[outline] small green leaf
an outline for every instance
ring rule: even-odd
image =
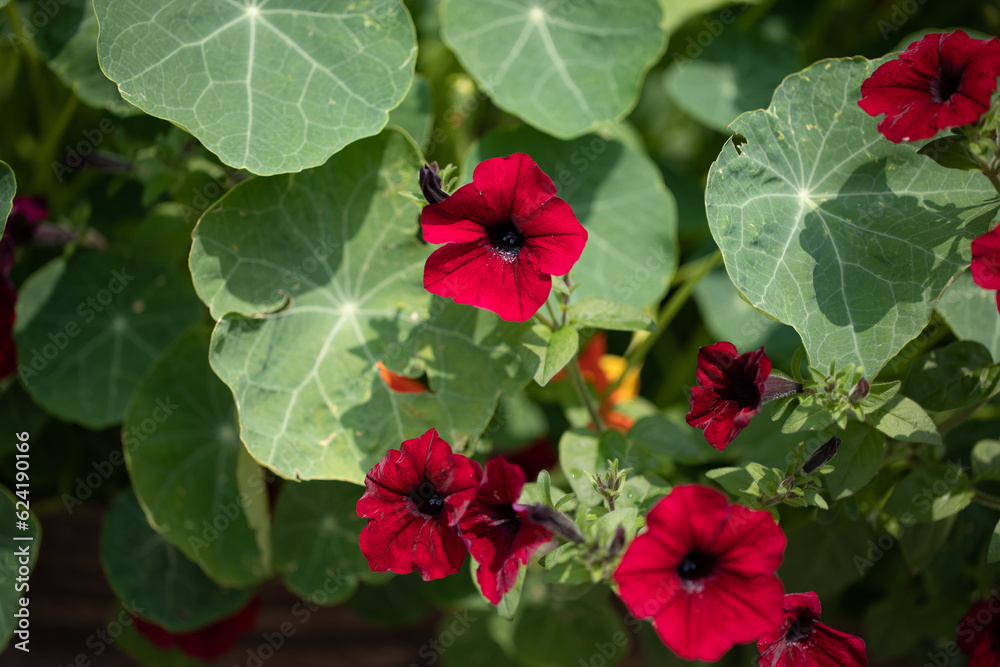
[[[597,468],[598,462],[598,438],[595,432],[585,429],[572,429],[564,432],[559,443],[559,455],[560,467],[566,476],[575,495],[581,506],[592,507],[603,503],[603,497],[597,493],[584,471],[594,472]]]
[[[972,502],[973,490],[970,481],[957,464],[933,464],[910,473],[897,484],[883,509],[886,514],[898,518],[905,523],[936,521],[956,514]]]
[[[857,406],[863,414],[865,414],[881,407],[895,396],[899,392],[901,385],[901,381],[894,381],[890,382],[886,382],[870,384],[869,393]]]
[[[713,469],[705,473],[708,478],[714,481],[731,493],[736,495],[754,499],[764,493],[772,494],[783,479],[780,471],[767,467],[755,462],[750,462],[741,467],[730,467]]]
[[[539,500],[542,504],[548,507],[553,507],[553,502],[551,496],[551,481],[550,476],[547,470],[541,470],[538,474],[536,484],[537,492]]]
[[[914,401],[902,395],[897,395],[881,407],[870,412],[866,418],[873,426],[891,438],[908,442],[913,442],[933,444],[941,444],[941,438],[933,421],[921,407]]]
[[[851,422],[846,430],[838,435],[842,442],[833,460],[836,465],[831,473],[824,475],[824,480],[833,501],[842,499],[856,492],[868,484],[875,476],[883,459],[885,444],[885,435],[861,423]]]
[[[536,324],[521,338],[520,357],[526,368],[540,386],[544,386],[575,357],[579,349],[579,335],[576,329],[569,325],[562,327],[554,332],[545,324]]]
[[[648,315],[636,307],[610,299],[599,297],[589,297],[571,306],[568,312],[571,324],[579,328],[589,327],[599,329],[630,331],[656,331],[656,325]]]
[[[685,426],[684,427],[662,415],[654,415],[637,420],[629,432],[629,440],[642,446],[649,451],[684,465],[695,465],[720,460],[721,453],[705,443],[700,434]]]
[[[973,448],[971,453],[972,473],[973,481],[1000,481],[1000,441],[994,440],[980,440]]]
[[[807,431],[817,431],[822,430],[834,424],[835,419],[817,394],[802,397],[798,405],[781,426],[781,433],[795,433]]]
[[[115,501],[106,514],[101,536],[101,559],[109,583],[120,600],[145,618],[172,632],[190,631],[232,614],[246,603],[253,591],[219,587],[201,569],[150,527],[134,495],[128,492]]]

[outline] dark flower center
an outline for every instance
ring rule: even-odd
[[[753,376],[742,374],[735,374],[728,377],[729,381],[727,386],[719,392],[723,399],[734,401],[742,407],[757,407],[760,403],[761,397],[759,388]]]
[[[785,639],[786,643],[800,643],[805,641],[812,635],[813,629],[814,619],[804,616],[800,616],[794,621],[786,632]]]
[[[940,72],[939,76],[931,81],[931,91],[934,101],[940,103],[947,102],[958,90],[962,81],[962,73],[947,67],[943,67]]]
[[[715,558],[705,555],[696,551],[692,551],[685,556],[678,565],[676,570],[678,575],[682,580],[689,581],[693,581],[705,578],[713,572],[715,565]]]
[[[410,495],[417,511],[427,517],[434,519],[438,518],[443,508],[443,497],[430,482],[424,481],[420,486],[413,490]]]
[[[526,239],[523,234],[519,231],[512,221],[508,220],[501,224],[489,227],[486,229],[488,237],[495,251],[507,258],[512,259],[516,258],[519,252],[525,243]]]

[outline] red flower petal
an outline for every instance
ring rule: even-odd
[[[1000,628],[1000,595],[994,595],[989,598],[976,603],[969,609],[957,626],[957,643],[960,650],[970,656],[969,667],[994,667],[1000,664],[1000,648],[994,640]]]
[[[532,264],[529,247],[522,248],[516,260],[511,262],[481,242],[471,243],[452,243],[438,249],[429,257],[425,266],[424,287],[434,294],[451,298],[457,303],[477,306],[496,312],[503,320],[523,322],[532,317],[547,299],[551,288],[551,276],[541,272]]]
[[[501,214],[502,219],[514,219],[520,222],[531,218],[537,209],[556,194],[556,188],[551,180],[527,154],[516,153],[505,157],[486,160],[477,165],[473,174],[473,184],[482,195],[488,208]]]
[[[940,130],[975,123],[987,110],[1000,73],[1000,41],[995,37],[989,40],[974,40],[961,30],[952,33],[928,35],[910,45],[898,59],[884,63],[861,86],[862,99],[857,104],[871,116],[886,115],[877,128],[888,139],[896,143],[930,138]]]
[[[868,667],[865,643],[861,638],[836,630],[818,622],[821,610],[819,599],[814,592],[786,595],[783,602],[784,612],[784,622],[775,631],[762,635],[757,643],[761,656],[758,663],[763,667]]]
[[[972,241],[971,247],[972,255],[971,270],[974,282],[981,287],[994,290],[1000,289],[1000,227],[997,227]]]
[[[403,442],[400,450],[389,450],[384,457],[366,476],[366,491],[356,505],[359,516],[370,519],[360,535],[359,545],[373,572],[390,571],[403,574],[418,570],[426,581],[458,572],[466,552],[466,545],[452,527],[477,488],[481,474],[480,466],[463,455],[453,454],[447,442],[440,438],[433,428],[419,438]]]
[[[730,505],[724,495],[712,489],[698,486],[677,486],[648,513],[646,533],[637,537],[628,547],[614,575],[622,600],[633,614],[641,618],[652,617],[658,633],[668,647],[684,659],[716,660],[734,644],[753,640],[778,626],[782,617],[782,585],[774,573],[780,563],[785,544],[784,535],[768,513]]]
[[[429,388],[419,380],[390,371],[380,360],[376,364],[380,377],[383,381],[392,392],[410,394],[429,392]]]
[[[140,617],[136,616],[134,620],[137,631],[160,649],[176,645],[187,654],[203,660],[213,660],[225,654],[236,644],[238,640],[255,626],[260,606],[260,596],[254,596],[248,604],[231,616],[221,619],[194,631],[182,633],[174,633]]]
[[[496,458],[487,462],[480,485],[461,517],[459,527],[473,557],[479,564],[476,577],[484,596],[494,604],[498,604],[505,593],[511,589],[516,581],[520,564],[526,564],[536,547],[552,539],[552,535],[547,529],[530,521],[527,508],[516,503],[525,482],[524,474],[520,467],[509,463],[502,458]]]

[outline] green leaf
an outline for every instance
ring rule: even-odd
[[[989,563],[994,563],[1000,561],[1000,523],[999,521],[991,536],[988,548],[987,561]]]
[[[367,521],[357,516],[355,505],[365,490],[355,484],[332,481],[312,481],[300,483],[285,483],[276,505],[272,535],[275,567],[288,589],[300,596],[317,604],[332,605],[346,601],[354,593],[359,579],[371,576],[369,565],[358,547],[358,538]]]
[[[19,350],[21,380],[35,401],[52,414],[97,430],[119,422],[142,376],[163,350],[185,330],[199,322],[203,310],[183,277],[142,257],[109,255],[80,250],[71,257],[54,259],[30,276],[20,290],[18,317],[14,332]]]
[[[581,505],[591,507],[603,503],[603,497],[597,493],[584,471],[598,472],[598,465],[607,465],[603,460],[599,464],[598,443],[598,437],[595,432],[585,429],[572,429],[564,432],[559,441],[559,457],[560,467],[566,476],[572,490]]]
[[[781,426],[781,432],[786,434],[802,432],[823,430],[835,423],[835,419],[818,395],[809,395],[802,398],[798,404]]]
[[[217,3],[212,0],[139,0],[125,4],[111,0],[94,0],[100,27],[98,53],[103,71],[117,84],[124,99],[152,115],[170,120],[191,132],[226,164],[260,174],[295,172],[324,163],[330,156],[357,139],[378,133],[388,122],[388,112],[402,101],[412,81],[416,49],[414,25],[398,0],[370,0],[362,6],[304,4],[293,0],[279,0],[266,3]]]
[[[777,486],[783,480],[780,472],[754,462],[750,462],[741,467],[732,467],[718,468],[705,472],[706,476],[734,495],[755,499],[762,494]]]
[[[1000,359],[1000,316],[997,311],[995,291],[984,289],[974,283],[970,273],[966,272],[958,276],[954,282],[945,292],[937,305],[937,309],[958,339],[979,342],[987,348],[994,360]]]
[[[971,503],[973,495],[971,483],[958,464],[935,464],[913,471],[897,484],[883,509],[886,514],[898,518],[905,523],[937,521],[957,513]]]
[[[882,406],[872,411],[866,415],[866,419],[871,425],[891,438],[908,442],[935,444],[941,444],[941,438],[933,421],[921,407],[914,401],[902,395],[896,395]]]
[[[19,576],[19,568],[25,565],[20,560],[27,549],[28,557],[27,567],[32,571],[37,560],[41,539],[41,527],[33,512],[28,512],[25,531],[18,528],[18,515],[30,508],[30,495],[27,504],[22,503],[22,497],[15,497],[7,488],[0,486],[0,548],[0,652],[6,647],[18,625],[18,619],[14,616],[21,608],[19,599],[28,595],[26,587],[19,592],[14,586]],[[16,641],[23,641],[26,637],[18,637]]]
[[[676,60],[666,69],[663,79],[664,87],[670,99],[688,114],[703,124],[727,135],[729,124],[742,113],[766,107],[770,101],[773,93],[785,76],[798,70],[802,64],[795,50],[787,44],[767,40],[757,35],[732,30],[724,33],[706,47],[698,58]]]
[[[730,126],[740,136],[729,140],[710,171],[706,194],[709,225],[734,283],[756,307],[799,331],[813,366],[824,367],[835,359],[840,368],[852,362],[871,377],[927,324],[936,300],[955,275],[970,264],[969,241],[987,230],[998,209],[996,193],[982,175],[946,169],[915,153],[911,145],[890,143],[876,129],[877,122],[857,106],[860,84],[883,62],[857,58],[822,61],[784,80],[767,110],[744,114]]]
[[[576,216],[588,231],[589,239],[581,257],[570,274],[575,286],[574,298],[582,300],[592,296],[603,297],[641,308],[663,297],[676,268],[678,252],[676,242],[676,204],[672,195],[664,186],[658,169],[645,154],[616,139],[590,135],[571,141],[560,141],[527,127],[521,127],[512,131],[490,133],[473,146],[463,166],[463,181],[470,182],[474,166],[488,158],[503,156],[519,151],[529,154],[557,186],[559,196],[571,205]],[[628,215],[622,215],[622,202],[627,202]]]
[[[825,524],[812,520],[785,528],[788,544],[778,573],[787,591],[814,591],[823,599],[833,598],[850,585],[860,579],[872,562],[868,560],[871,541],[874,537],[864,521],[848,522],[842,519],[839,523]]]
[[[1000,441],[994,440],[980,440],[973,448],[971,453],[972,475],[973,481],[1000,481]]]
[[[106,514],[101,536],[101,560],[109,583],[120,600],[145,618],[172,632],[190,631],[232,614],[246,603],[253,591],[219,587],[201,569],[150,527],[134,495],[128,492],[115,501]]]
[[[140,382],[122,422],[126,461],[137,497],[155,529],[190,559],[200,565],[220,586],[248,587],[270,576],[269,522],[253,526],[250,517],[254,507],[267,507],[267,490],[259,467],[254,464],[242,473],[237,470],[243,446],[239,439],[236,410],[230,390],[213,374],[208,364],[209,335],[204,331],[188,331],[159,357]]]
[[[633,306],[610,299],[599,297],[590,297],[572,305],[568,312],[571,324],[579,328],[589,327],[600,329],[628,331],[656,331],[656,326],[652,319],[643,311]]]
[[[842,442],[832,461],[835,469],[822,477],[833,501],[840,500],[855,493],[867,485],[876,475],[883,458],[886,439],[885,435],[863,424],[852,420],[845,431],[838,434]]]
[[[562,327],[554,332],[545,324],[536,324],[521,338],[520,357],[528,372],[540,386],[544,386],[573,359],[579,349],[579,335],[576,329],[568,325]]]
[[[320,168],[303,173],[240,183],[202,217],[195,233],[190,263],[196,290],[219,321],[212,338],[211,367],[233,391],[240,409],[241,437],[254,458],[287,478],[344,480],[359,483],[386,451],[434,426],[453,447],[466,446],[488,426],[501,392],[512,393],[528,382],[514,346],[528,325],[503,322],[492,313],[433,297],[422,287],[422,268],[431,249],[416,241],[417,206],[403,195],[416,181],[417,163],[413,148],[397,131],[351,145]],[[417,394],[392,393],[379,376],[376,363],[413,377],[426,373],[430,391]]]
[[[563,139],[579,136],[606,122],[622,118],[636,104],[643,76],[662,54],[667,40],[659,25],[663,14],[656,0],[596,0],[545,5],[529,0],[445,0],[441,6],[442,39],[500,108],[517,115],[544,132]]]
[[[970,150],[968,139],[956,130],[956,134],[952,134],[927,142],[917,153],[929,157],[939,164],[948,168],[961,169],[981,172],[983,168],[976,158],[974,152]]]
[[[12,201],[16,192],[16,184],[15,177],[13,172],[7,163],[0,161],[0,221],[0,234],[1,236],[5,228],[6,222],[12,208]]]
[[[159,648],[136,630],[135,623],[123,627],[123,632],[115,639],[115,646],[131,657],[137,664],[143,667],[197,667],[203,664],[202,661],[183,652],[179,647]]]
[[[938,411],[957,409],[973,405],[986,399],[995,391],[1000,378],[1000,367],[996,366],[988,350],[979,343],[972,341],[957,341],[943,348],[933,349],[917,362],[906,381],[905,393],[927,410]]]
[[[903,528],[899,540],[903,555],[908,565],[915,571],[925,569],[939,552],[947,545],[954,524],[957,517],[953,515],[945,519],[928,523],[919,523]]]
[[[684,465],[695,465],[720,460],[721,454],[702,440],[700,434],[687,427],[683,427],[674,421],[662,415],[653,415],[638,420],[629,432],[629,440],[639,444],[650,451]]]
[[[37,24],[40,28],[34,40],[51,69],[68,88],[86,105],[99,109],[107,109],[120,116],[126,116],[139,113],[136,107],[124,101],[115,83],[108,79],[102,71],[98,61],[97,47],[99,28],[97,19],[90,0],[59,0],[59,9],[45,23]],[[97,143],[88,138],[92,148]],[[35,8],[42,8],[39,2]]]
[[[432,644],[423,644],[416,654],[422,658],[429,656],[440,657],[440,664],[444,667],[467,667],[471,665],[490,665],[490,667],[522,667],[521,663],[506,655],[502,647],[490,636],[488,622],[490,617],[495,615],[492,611],[486,612],[460,609],[441,618],[435,639],[442,648],[444,641],[454,642],[445,652],[433,653]],[[505,619],[502,623],[506,626],[508,623]]]

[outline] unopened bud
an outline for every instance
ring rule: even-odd
[[[774,400],[801,393],[803,392],[803,385],[790,379],[772,373],[765,381],[762,396],[762,402]]]
[[[870,384],[865,378],[861,378],[861,380],[853,387],[848,396],[850,403],[855,404],[859,403],[867,397],[870,391]]]
[[[835,456],[841,443],[840,439],[836,437],[831,437],[828,441],[819,447],[802,466],[802,473],[809,475],[813,473],[827,463]]]
[[[529,520],[544,527],[554,534],[572,542],[579,544],[584,542],[584,537],[576,523],[565,514],[559,511],[540,504],[528,505],[528,516]]]
[[[625,531],[623,526],[619,525],[616,530],[612,539],[608,547],[609,556],[612,558],[616,557],[624,548],[626,537]]]
[[[442,182],[438,170],[438,165],[436,161],[429,165],[425,164],[419,171],[418,175],[420,188],[425,198],[430,204],[434,204],[442,202],[450,196],[442,189]]]

